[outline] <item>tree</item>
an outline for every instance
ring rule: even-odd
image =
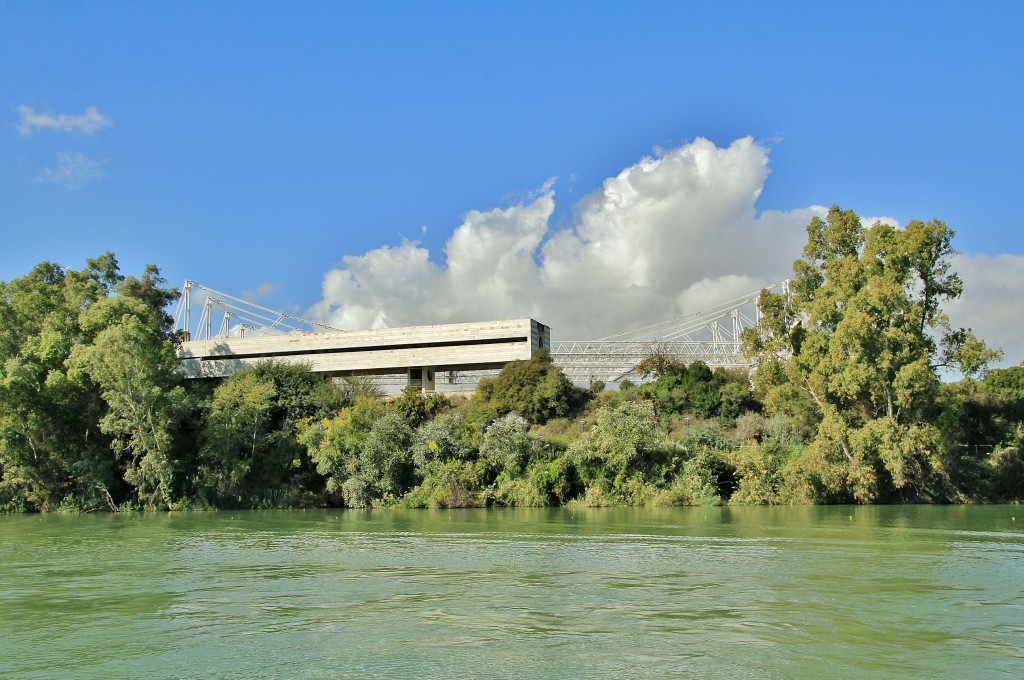
[[[743,336],[747,353],[757,357],[769,385],[761,387],[776,394],[790,390],[784,401],[808,400],[819,422],[815,438],[806,451],[825,499],[867,502],[891,499],[914,499],[940,496],[943,459],[937,432],[927,413],[939,389],[938,369],[953,368],[968,374],[976,373],[998,356],[967,329],[952,329],[940,305],[962,293],[962,282],[950,268],[953,231],[940,221],[910,223],[902,230],[881,222],[866,228],[854,213],[833,206],[824,220],[815,216],[807,227],[808,239],[801,258],[795,262],[791,296],[763,291],[760,300],[762,319]],[[769,393],[765,404],[780,403]]]
[[[359,446],[353,475],[343,484],[343,492],[346,504],[352,507],[366,507],[380,501],[395,501],[412,486],[412,464],[411,449],[413,432],[401,416],[393,412],[388,412],[374,423],[368,434]]]
[[[529,423],[517,413],[508,413],[494,421],[486,430],[479,451],[481,457],[493,468],[498,471],[510,471],[519,474],[527,463],[535,447],[535,441],[529,435]]]
[[[533,423],[543,423],[550,419],[567,415],[572,404],[577,397],[577,391],[558,367],[554,365],[546,350],[538,350],[529,360],[509,362],[494,380],[482,380],[474,397],[477,402],[488,402],[499,415],[515,411]]]
[[[177,362],[173,347],[167,338],[162,310],[154,310],[137,298],[115,297],[98,301],[81,314],[80,326],[87,334],[101,328],[91,343],[74,347],[68,361],[69,377],[97,384],[107,409],[99,424],[101,431],[111,437],[111,450],[124,462],[124,478],[135,490],[138,498],[147,508],[164,507],[172,500],[174,484],[174,465],[172,457],[173,429],[185,401],[185,394],[175,370]]]
[[[170,322],[162,306],[177,294],[162,287],[158,268],[148,265],[143,279],[121,276],[115,256],[108,253],[88,261],[85,269],[77,272],[49,262],[40,263],[27,276],[0,285],[0,504],[13,503],[27,509],[46,510],[61,502],[83,508],[116,507],[125,490],[139,489],[145,454],[119,455],[131,451],[153,450],[166,444],[163,415],[154,415],[147,426],[124,410],[137,406],[125,389],[139,389],[156,374],[168,394],[173,381],[164,369],[170,345],[161,345],[170,334]],[[117,380],[114,370],[137,371],[132,379]],[[152,476],[167,480],[163,463],[151,468]],[[139,365],[151,359],[161,365],[152,371]],[[148,459],[154,466],[163,453]],[[150,404],[136,411],[140,415]],[[112,447],[121,458],[116,461]]]
[[[671,471],[671,454],[669,445],[658,425],[652,402],[646,401],[627,401],[616,407],[602,407],[595,414],[595,422],[584,435],[569,447],[566,456],[575,466],[582,482],[586,485],[589,493],[597,492],[601,497],[626,499],[630,491],[647,484],[664,482]]]
[[[225,501],[231,504],[248,502],[251,489],[248,478],[253,467],[271,445],[270,421],[272,401],[278,395],[272,381],[250,370],[236,373],[223,382],[215,391],[203,437],[203,442],[200,454],[199,485],[211,504],[216,505]]]
[[[408,386],[403,391],[401,395],[391,403],[391,407],[405,420],[410,427],[416,428],[426,421],[431,420],[450,407],[450,402],[445,395],[436,393],[425,393],[420,389],[414,386]]]
[[[327,478],[327,492],[334,494],[340,493],[345,504],[351,507],[364,507],[381,502],[397,500],[412,485],[413,461],[412,457],[413,431],[400,415],[391,410],[380,400],[359,395],[353,405],[344,409],[334,417],[305,423],[300,428],[299,442],[305,446],[319,473]]]
[[[215,390],[203,436],[198,481],[210,503],[281,505],[290,493],[308,490],[317,484],[313,467],[298,439],[300,423],[308,419],[322,419],[337,413],[346,403],[348,396],[331,381],[320,378],[305,365],[274,361],[262,361],[229,377]]]
[[[662,368],[656,380],[642,389],[647,394],[656,402],[660,414],[679,413],[690,410],[703,418],[710,418],[717,414],[720,400],[719,385],[721,381],[703,361],[695,361],[689,367],[681,363],[676,363]]]
[[[679,357],[671,351],[666,343],[659,341],[653,341],[639,363],[634,367],[634,371],[646,377],[653,375],[656,379],[685,369],[685,365]]]

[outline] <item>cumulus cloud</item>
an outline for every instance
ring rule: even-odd
[[[1017,365],[1024,361],[1024,337],[1021,333],[1021,321],[1024,317],[1024,255],[1011,254],[987,255],[960,255],[953,258],[952,269],[958,272],[964,284],[964,291],[961,298],[946,305],[953,326],[970,328],[991,346],[1001,348],[1005,355],[1002,365]]]
[[[551,325],[556,339],[600,337],[703,309],[787,277],[804,241],[804,227],[812,215],[825,215],[820,205],[798,210],[756,212],[755,205],[769,172],[767,149],[747,137],[721,149],[705,138],[647,157],[605,181],[603,187],[578,203],[574,223],[564,230],[552,230],[550,222],[556,206],[553,181],[511,207],[469,212],[449,239],[440,262],[415,241],[343,258],[343,266],[325,274],[322,299],[307,312],[311,317],[338,328],[359,328],[531,317]]]
[[[43,179],[62,184],[68,188],[77,188],[87,183],[104,177],[103,166],[108,162],[104,160],[93,160],[80,153],[63,152],[58,154],[56,168],[45,167],[43,171]]]
[[[29,106],[22,105],[16,108],[20,116],[19,131],[24,135],[29,135],[39,129],[48,129],[63,132],[75,132],[91,135],[103,128],[113,124],[113,120],[109,115],[100,113],[95,106],[88,106],[83,113],[78,115],[59,114],[55,115],[37,112]]]
[[[553,230],[550,223],[555,207],[555,184],[549,182],[511,207],[469,212],[454,231],[439,259],[412,240],[343,258],[343,265],[325,274],[322,298],[305,315],[337,328],[362,328],[531,317],[551,325],[555,339],[586,339],[602,337],[709,308],[788,277],[806,239],[804,228],[813,216],[825,216],[827,209],[821,206],[757,213],[755,206],[769,172],[767,148],[745,137],[722,149],[703,139],[645,158],[605,181],[601,189],[579,201],[574,222],[567,229]],[[966,284],[963,297],[947,306],[953,325],[966,327],[1006,353],[1005,366],[1024,360],[1024,338],[1018,329],[1024,314],[1024,255],[993,255],[959,255],[951,263]],[[868,226],[878,221],[900,226],[892,217],[867,217]]]

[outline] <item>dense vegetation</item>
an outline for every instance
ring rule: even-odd
[[[304,366],[267,361],[220,381],[183,381],[175,370],[174,339],[165,309],[175,296],[151,265],[138,278],[122,275],[111,253],[90,261],[81,272],[44,262],[23,278],[0,283],[0,510],[21,511],[401,505],[427,507],[653,504],[1009,501],[1024,498],[1024,366],[984,371],[997,355],[967,330],[951,328],[940,306],[961,293],[961,281],[949,268],[952,232],[941,222],[913,222],[901,231],[880,223],[866,229],[854,213],[833,208],[825,220],[813,219],[789,296],[762,293],[762,320],[744,339],[757,371],[712,370],[700,362],[685,366],[655,344],[638,370],[654,380],[639,387],[624,380],[617,391],[575,388],[544,354],[507,366],[495,380],[483,382],[472,397],[448,397],[411,390],[387,400],[365,381],[332,382],[319,379]],[[948,366],[969,377],[944,383],[937,372]]]

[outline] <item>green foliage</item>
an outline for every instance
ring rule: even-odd
[[[451,405],[449,400],[444,395],[436,393],[425,393],[420,389],[414,386],[410,386],[405,388],[400,396],[391,403],[392,409],[402,417],[410,427],[416,428],[426,421],[433,419],[439,414],[449,409]]]
[[[688,367],[682,364],[676,364],[660,373],[658,379],[641,389],[655,402],[660,413],[666,414],[690,411],[703,418],[713,417],[716,413],[719,401],[718,386],[715,382],[713,373],[704,363],[698,361]]]
[[[484,504],[484,488],[487,469],[486,461],[478,460],[477,452],[471,441],[471,430],[467,428],[465,414],[458,412],[447,412],[420,426],[413,437],[412,458],[417,476],[421,481],[418,487],[412,490],[404,501],[407,505],[418,507],[475,507]]]
[[[584,489],[577,476],[573,465],[556,449],[548,445],[538,446],[535,442],[531,447],[530,458],[522,472],[518,473],[508,468],[501,471],[494,482],[490,493],[493,501],[499,505],[517,507],[539,507],[553,505],[562,505],[577,497]]]
[[[44,262],[20,279],[0,283],[0,512],[112,510],[152,508],[273,507],[319,504],[359,507],[398,504],[421,507],[581,505],[1023,500],[1024,490],[1024,366],[990,371],[982,378],[942,384],[936,371],[949,365],[970,375],[997,355],[966,330],[951,328],[940,304],[961,294],[960,280],[950,269],[952,232],[939,222],[865,228],[853,213],[833,209],[826,220],[812,220],[803,256],[794,266],[793,296],[761,294],[761,323],[743,337],[748,352],[759,360],[752,390],[747,373],[683,364],[655,343],[640,368],[655,381],[640,388],[623,379],[619,391],[576,390],[542,351],[528,361],[513,362],[466,403],[411,389],[388,403],[368,379],[322,380],[302,365],[267,361],[218,382],[180,381],[166,305],[176,297],[150,265],[139,278],[123,275],[109,252],[77,272]]]
[[[352,507],[363,507],[373,504],[398,500],[411,486],[413,469],[411,450],[414,434],[402,417],[390,411],[375,422],[369,433],[358,449],[354,474],[343,488],[346,504]],[[353,479],[357,481],[359,493],[350,493],[349,484]]]
[[[575,467],[582,482],[587,490],[582,503],[599,505],[616,502],[637,503],[653,494],[656,485],[664,482],[673,472],[673,449],[658,426],[652,403],[646,401],[636,402],[628,401],[613,409],[602,408],[595,415],[596,421],[583,437],[569,447],[566,457]]]
[[[786,465],[799,455],[799,450],[778,441],[770,441],[759,445],[746,445],[738,447],[730,455],[730,460],[735,468],[735,475],[738,481],[737,487],[730,498],[730,503],[763,505],[791,503],[790,485],[786,475]]]
[[[716,414],[721,421],[731,423],[746,413],[760,410],[760,406],[754,397],[746,374],[731,374],[719,368],[715,373],[718,378],[719,390],[719,400]]]
[[[200,486],[211,505],[230,503],[233,496],[240,505],[244,496],[247,503],[250,496],[249,473],[272,446],[271,407],[277,393],[273,382],[250,370],[237,373],[227,379],[215,391],[209,414],[201,451]]]
[[[427,476],[437,463],[466,460],[476,456],[469,440],[469,432],[466,427],[464,414],[459,412],[447,412],[422,425],[416,430],[413,440],[412,454],[414,464],[421,475]]]
[[[766,419],[760,414],[748,412],[736,419],[735,428],[736,438],[741,441],[760,441],[764,434]]]
[[[516,475],[522,471],[537,447],[537,442],[529,436],[529,424],[522,416],[513,412],[499,418],[488,427],[479,450],[480,455],[490,467],[499,472],[506,472]]]
[[[429,472],[422,482],[403,499],[403,504],[409,507],[453,508],[478,507],[485,505],[484,485],[485,467],[482,461],[449,460],[431,465]]]
[[[402,417],[379,400],[366,397],[357,397],[355,403],[332,418],[304,424],[298,439],[305,447],[318,472],[325,477],[327,492],[340,494],[345,504],[351,507],[362,507],[395,502],[412,487],[414,479],[413,454],[413,431]]]
[[[116,508],[132,496],[147,506],[163,506],[170,496],[172,465],[167,446],[180,394],[170,367],[170,323],[162,307],[177,294],[163,287],[157,268],[148,265],[142,279],[122,277],[112,253],[91,260],[83,271],[67,270],[53,263],[41,263],[23,278],[0,283],[0,496],[15,506],[38,511],[73,506],[81,509]]]
[[[763,292],[761,298],[762,320],[744,339],[747,351],[770,368],[761,388],[767,392],[765,402],[770,412],[788,412],[798,418],[810,403],[818,420],[817,434],[805,453],[829,501],[915,500],[940,496],[943,467],[940,433],[928,413],[941,388],[936,370],[947,365],[972,374],[997,356],[965,329],[951,329],[940,303],[960,296],[962,285],[950,268],[952,230],[940,222],[912,222],[902,231],[881,222],[867,229],[853,212],[832,207],[825,221],[815,217],[807,227],[808,239],[802,258],[794,263],[793,297]]]
[[[678,363],[662,366],[658,378],[641,389],[641,393],[654,401],[660,414],[664,415],[690,413],[700,418],[718,417],[731,423],[743,413],[759,408],[744,373],[731,373],[719,368],[713,372],[704,362],[697,361],[688,366]]]
[[[307,462],[298,434],[299,424],[307,419],[323,418],[338,411],[348,398],[332,381],[320,379],[304,365],[270,361],[262,361],[227,378],[214,392],[202,438],[196,488],[209,504],[215,506],[279,506],[291,502],[305,492],[314,491],[319,483],[311,461]]]
[[[698,421],[692,422],[689,432],[683,438],[684,445],[689,449],[706,449],[718,451],[732,449],[733,443],[724,433],[721,426],[714,421]]]
[[[533,423],[542,423],[552,418],[566,416],[580,396],[569,380],[551,361],[545,350],[538,350],[530,360],[512,362],[506,365],[493,381],[481,381],[474,398],[478,409],[490,409],[496,416],[515,411]]]
[[[254,363],[251,370],[259,379],[271,382],[274,386],[276,397],[274,401],[274,420],[282,427],[294,430],[297,422],[306,418],[323,418],[334,414],[355,400],[347,390],[313,373],[308,364],[269,360]]]
[[[652,500],[654,505],[695,505],[704,506],[721,504],[722,500],[720,496],[721,477],[724,467],[721,460],[713,453],[706,449],[701,449],[686,459],[680,471],[675,475],[664,489],[659,490]]]
[[[1024,427],[1018,425],[1016,441],[1013,445],[998,446],[985,461],[987,469],[986,479],[991,481],[988,489],[990,497],[998,501],[1006,502],[1013,501],[1018,502],[1024,499]]]
[[[185,394],[175,370],[177,361],[164,329],[165,320],[158,310],[151,309],[138,299],[119,297],[100,300],[80,315],[80,324],[86,334],[99,328],[91,344],[75,346],[68,361],[69,377],[80,380],[89,380],[99,386],[108,411],[99,421],[100,430],[111,437],[111,449],[124,465],[124,480],[134,488],[138,499],[147,508],[165,507],[174,499],[174,461],[172,455],[174,428],[185,404]]]
[[[305,447],[318,473],[326,478],[326,488],[329,493],[339,493],[345,481],[357,473],[359,466],[358,459],[362,445],[377,421],[387,413],[387,407],[381,400],[359,396],[352,405],[343,409],[333,417],[300,424],[298,442]]]

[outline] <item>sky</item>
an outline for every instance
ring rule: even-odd
[[[1024,361],[1024,233],[1018,217],[1024,118],[1024,3],[1014,2],[468,2],[0,2],[0,281],[17,278],[45,259],[79,270],[87,259],[111,250],[129,275],[153,262],[175,288],[187,280],[342,328],[533,317],[550,325],[554,340],[595,338],[691,312],[790,276],[810,218],[836,204],[872,221],[942,220],[957,231],[955,268],[965,281],[964,297],[948,306],[954,324],[967,326],[1006,353],[1005,366]]]

